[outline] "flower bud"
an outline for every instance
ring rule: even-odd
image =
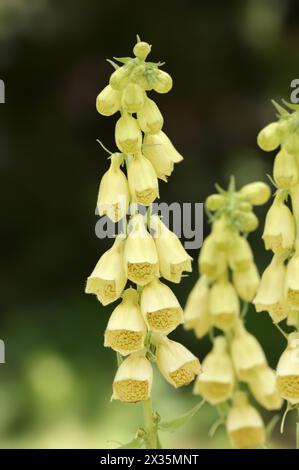
[[[222,216],[213,223],[213,227],[212,232],[213,238],[216,245],[219,250],[227,251],[232,242],[232,237],[234,233],[229,226],[226,217]]]
[[[194,390],[194,394],[199,394],[212,405],[215,405],[223,402],[229,399],[232,395],[234,384],[234,373],[231,361],[227,349],[227,344],[225,338],[222,336],[217,336],[214,341],[214,345],[212,350],[203,361],[202,366],[203,372],[198,377],[195,383]]]
[[[116,90],[114,90],[109,84],[98,94],[96,101],[96,108],[99,113],[105,116],[111,116],[120,109],[120,93]]]
[[[163,124],[163,117],[158,107],[154,101],[146,97],[143,107],[138,111],[137,116],[138,122],[141,129],[144,133],[155,134],[162,130]]]
[[[109,83],[112,88],[116,90],[121,91],[128,85],[130,81],[130,77],[129,77],[131,69],[132,68],[128,65],[123,65],[115,70],[111,75],[110,78]]]
[[[278,188],[289,189],[297,183],[299,179],[299,171],[298,166],[295,155],[291,153],[289,153],[283,148],[276,156],[274,162],[273,173],[273,177],[276,184]]]
[[[170,176],[172,172],[174,167],[174,163],[170,157],[169,154],[165,148],[161,143],[159,136],[160,133],[156,134],[145,134],[143,142],[143,148],[142,148],[144,156],[151,162],[158,178],[166,182],[167,180],[167,176]]]
[[[292,404],[299,404],[299,333],[295,332],[290,334],[288,340],[288,345],[286,349],[281,356],[278,362],[276,376],[277,374],[277,387],[281,397],[285,399]]]
[[[128,279],[137,284],[143,286],[145,285],[155,278],[159,273],[159,268],[157,252],[153,239],[146,229],[143,216],[139,214],[137,214],[130,219],[130,228],[131,230],[125,242],[124,257],[125,268]]]
[[[286,253],[293,248],[295,237],[295,222],[292,214],[289,208],[276,197],[266,216],[265,225],[262,237],[264,241],[266,249],[272,251],[277,254],[281,254]]]
[[[217,279],[225,273],[227,268],[227,259],[225,252],[220,250],[217,246],[215,240],[213,233],[206,237],[201,248],[199,257],[198,261],[199,265],[199,271],[203,274],[207,275],[210,279]]]
[[[154,87],[153,87],[156,92],[161,93],[168,93],[171,89],[173,84],[171,76],[166,72],[161,70],[159,70],[156,77],[156,81]]]
[[[299,151],[299,139],[297,131],[295,132],[290,133],[284,143],[284,148],[286,151],[287,152],[296,155],[298,155]]]
[[[126,216],[129,204],[129,189],[126,176],[120,168],[123,158],[121,154],[116,153],[111,156],[111,161],[109,170],[103,175],[100,185],[97,203],[97,206],[100,216],[107,215],[113,222],[117,222],[121,219]]]
[[[90,276],[88,277],[85,292],[88,293],[96,294],[100,302],[105,306],[119,298],[125,286],[127,280],[123,263],[123,259],[124,241],[119,237],[117,237],[112,247],[108,251],[103,254]]]
[[[138,125],[137,120],[127,113],[123,113],[123,114],[118,120],[116,124],[115,131],[115,138],[116,144],[120,151],[124,153],[135,153],[141,149],[142,135]]]
[[[279,146],[281,141],[281,137],[279,131],[279,122],[272,122],[262,129],[259,133],[257,139],[258,146],[263,150],[266,151],[271,151],[275,149]]]
[[[253,379],[249,384],[249,388],[257,402],[261,405],[268,410],[273,410],[280,409],[283,403],[281,398],[279,395],[276,384],[276,376],[275,371],[268,367],[257,371]]]
[[[257,290],[259,286],[260,280],[259,274],[255,263],[251,262],[247,269],[240,271],[233,271],[233,284],[240,298],[246,302],[251,302],[256,294]]]
[[[113,384],[113,394],[112,399],[119,400],[124,402],[135,403],[144,401],[150,398],[153,379],[153,371],[150,362],[140,353],[135,353],[126,358],[121,364],[118,369]]]
[[[246,212],[240,211],[237,216],[238,221],[240,230],[243,232],[251,232],[256,230],[259,224],[258,218],[256,216],[253,212]]]
[[[214,283],[210,290],[209,303],[209,309],[211,317],[211,321],[213,325],[225,331],[231,328],[234,323],[238,317],[240,308],[238,298],[235,290],[231,283],[225,280],[221,280]]]
[[[163,277],[168,280],[175,283],[179,283],[184,271],[191,272],[192,270],[191,263],[192,259],[185,250],[176,235],[165,226],[157,215],[151,216],[151,226],[155,231],[154,237],[156,248],[158,253],[160,272]]]
[[[237,391],[234,397],[234,403],[228,415],[226,425],[227,431],[233,447],[240,449],[253,448],[257,448],[263,446],[265,442],[265,430],[263,421],[257,410],[249,404],[247,396],[245,392]]]
[[[105,333],[104,347],[110,347],[124,356],[139,351],[144,347],[144,343],[147,331],[138,302],[138,293],[132,288],[128,288],[123,294],[123,300],[113,311],[108,323]]]
[[[231,243],[229,247],[228,256],[228,261],[230,268],[234,271],[240,271],[248,269],[251,264],[253,260],[253,256],[251,248],[246,238],[236,233],[231,239]]]
[[[287,265],[285,281],[285,295],[288,306],[292,309],[298,310],[299,306],[299,252],[297,247],[295,254],[290,260]]]
[[[134,113],[138,111],[144,106],[145,98],[145,94],[141,87],[137,84],[133,83],[129,83],[124,90],[122,94],[121,102],[122,106],[126,111],[130,113]]]
[[[187,385],[194,380],[195,376],[199,374],[201,369],[200,362],[189,350],[179,343],[171,340],[166,337],[162,337],[157,341],[156,348],[157,365],[161,373],[168,382],[176,388]]]
[[[181,323],[183,323],[183,311],[176,297],[168,286],[160,282],[158,278],[156,278],[144,287],[141,294],[141,310],[144,316],[145,321],[150,331],[159,332],[164,334],[168,334],[176,328]]]
[[[208,196],[205,202],[205,205],[208,210],[213,212],[218,210],[224,208],[228,202],[227,198],[224,195],[220,194],[213,194],[209,196]]]
[[[269,187],[266,183],[260,182],[253,182],[255,183],[250,183],[245,185],[241,188],[240,193],[243,196],[253,205],[262,205],[268,201],[271,195],[271,192]]]
[[[134,47],[133,51],[134,55],[140,59],[145,60],[151,50],[151,45],[146,42],[142,41],[138,41]]]
[[[235,324],[235,335],[231,344],[231,356],[238,379],[245,382],[250,382],[254,377],[257,371],[266,367],[267,365],[266,359],[263,351],[257,339],[246,330],[241,321],[240,321]]]
[[[148,206],[159,196],[159,189],[157,176],[153,167],[150,161],[145,158],[140,152],[137,152],[129,163],[127,168],[127,172],[129,187],[133,202],[137,202],[143,205]]]
[[[269,266],[265,270],[262,276],[258,291],[253,301],[257,312],[266,311],[269,313],[273,321],[277,323],[286,318],[287,314],[287,310],[284,304],[284,286],[286,271],[284,263],[274,256]]]
[[[187,330],[194,329],[196,336],[200,338],[206,335],[210,328],[209,299],[209,288],[208,284],[207,277],[203,275],[200,277],[191,291],[188,297],[184,312],[184,328]]]

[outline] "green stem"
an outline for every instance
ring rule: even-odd
[[[147,450],[148,449],[158,449],[159,447],[159,442],[156,423],[154,421],[152,403],[151,398],[149,398],[149,399],[143,402],[143,411],[144,423],[144,427],[146,434],[145,442]]]

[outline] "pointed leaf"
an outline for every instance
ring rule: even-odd
[[[291,103],[283,99],[282,100],[283,104],[289,108],[290,109],[296,111],[299,109],[299,104]]]
[[[280,116],[287,116],[289,114],[287,110],[280,105],[274,100],[272,100],[272,103],[278,112]]]
[[[205,403],[205,399],[200,402],[187,412],[180,416],[172,420],[161,422],[159,423],[158,428],[159,430],[167,432],[173,432],[179,428],[185,425],[199,410],[203,405]]]
[[[122,63],[125,64],[132,60],[132,58],[130,57],[123,57],[117,58],[119,57],[113,57],[114,60],[118,60],[117,61]]]

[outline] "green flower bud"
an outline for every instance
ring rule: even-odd
[[[260,148],[265,151],[271,151],[278,147],[281,142],[281,138],[279,134],[279,124],[278,122],[274,122],[269,124],[260,131],[257,138],[257,142]]]
[[[208,210],[213,212],[218,210],[224,208],[227,203],[227,198],[224,196],[220,194],[213,194],[207,197],[205,204]]]
[[[123,108],[130,113],[134,113],[138,111],[142,108],[144,104],[145,96],[144,90],[138,85],[134,83],[129,83],[124,90],[122,96],[121,103]]]
[[[129,78],[129,74],[130,70],[128,66],[124,65],[115,70],[110,77],[109,83],[113,89],[121,91],[122,90],[128,85],[130,80]]]
[[[243,196],[247,199],[250,204],[255,205],[261,205],[265,203],[269,200],[271,193],[269,186],[265,183],[261,182],[253,182],[255,183],[251,183],[247,184],[241,188],[240,193]]]
[[[157,81],[153,87],[156,92],[161,93],[167,93],[171,90],[172,86],[172,79],[170,75],[166,72],[159,70],[157,74]]]
[[[145,60],[151,50],[151,45],[146,42],[142,41],[139,42],[135,44],[133,51],[134,55],[139,58]]]

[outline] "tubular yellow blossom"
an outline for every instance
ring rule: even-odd
[[[105,337],[104,346],[110,347],[124,356],[139,351],[144,347],[144,343],[147,331],[140,309],[138,302],[138,295],[135,289],[129,288],[123,294],[122,301],[114,310],[109,320],[105,333]]]
[[[171,90],[173,82],[171,77],[167,72],[159,70],[157,76],[157,80],[154,86],[154,90],[159,93],[167,93]]]
[[[112,399],[131,403],[135,403],[147,400],[150,397],[151,393],[153,378],[153,373],[151,363],[140,353],[135,353],[126,358],[121,364],[118,369],[113,384],[113,392]]]
[[[294,219],[290,210],[286,205],[277,198],[276,198],[268,212],[266,217],[264,231],[262,236],[267,250],[271,250],[275,253],[282,254],[292,249],[295,241],[295,224]]]
[[[266,184],[262,182],[253,182],[255,183],[250,183],[245,185],[241,188],[240,193],[243,196],[253,205],[262,205],[268,201],[271,195],[271,191],[269,186]]]
[[[260,282],[260,277],[256,266],[254,262],[251,262],[248,268],[242,271],[233,271],[233,284],[239,297],[246,302],[251,302],[255,296],[257,292]]]
[[[281,142],[281,138],[279,130],[279,123],[277,122],[272,122],[260,131],[257,138],[257,142],[260,148],[265,151],[271,151],[277,148]]]
[[[183,323],[183,311],[176,297],[168,286],[160,282],[158,278],[156,278],[144,287],[141,294],[141,310],[144,316],[145,321],[150,331],[159,332],[164,334],[168,334],[176,328],[181,323]]]
[[[129,83],[124,90],[122,94],[121,102],[122,106],[127,112],[132,113],[138,112],[144,105],[146,96],[144,90],[137,84],[133,83]]]
[[[239,301],[236,292],[234,288],[230,282],[226,280],[219,280],[214,283],[210,290],[209,303],[209,309],[211,317],[211,321],[213,325],[225,331],[231,328],[234,324],[239,315],[240,306],[239,305]]]
[[[143,216],[138,214],[131,218],[130,225],[131,230],[125,242],[124,257],[125,268],[128,279],[137,284],[143,286],[145,285],[159,275],[159,268],[158,257],[154,241],[150,234],[147,232],[144,221]]]
[[[183,159],[182,155],[176,150],[171,141],[166,134],[162,131],[159,131],[155,136],[155,140],[151,142],[156,143],[157,147],[158,145],[162,146],[160,147],[161,151],[165,152],[169,159],[174,163],[178,163],[182,161]]]
[[[234,373],[231,361],[227,349],[226,339],[222,336],[217,336],[214,341],[214,345],[212,351],[203,359],[202,368],[203,372],[198,376],[194,386],[194,393],[202,395],[204,399],[213,405],[218,404],[227,400],[232,396],[234,384]]]
[[[164,146],[160,143],[159,134],[145,134],[143,142],[144,144],[143,149],[143,153],[146,158],[151,162],[154,168],[158,178],[166,182],[168,176],[170,176],[174,168],[174,164]]]
[[[257,312],[266,311],[268,312],[275,323],[278,323],[287,317],[288,310],[285,305],[284,298],[284,285],[286,273],[286,269],[284,263],[278,257],[274,256],[269,266],[265,270],[262,276],[258,291],[253,301]]]
[[[120,168],[123,158],[122,154],[116,153],[111,156],[111,161],[109,170],[103,175],[100,185],[97,203],[97,206],[100,216],[107,215],[112,221],[117,222],[121,219],[126,216],[129,204],[129,189],[127,180],[125,175]]]
[[[269,366],[261,370],[258,370],[249,385],[250,390],[257,402],[261,404],[265,409],[269,410],[273,410],[280,409],[282,405],[283,401],[279,395],[276,384],[276,376],[275,372]]]
[[[201,248],[199,258],[198,260],[199,264],[199,271],[203,274],[207,275],[210,279],[216,279],[220,277],[226,271],[227,267],[227,256],[225,252],[220,250],[217,246],[215,240],[214,234],[213,233],[206,237]]]
[[[186,385],[193,381],[196,376],[200,373],[201,367],[199,361],[189,350],[179,343],[171,340],[166,337],[161,337],[157,340],[156,349],[156,355],[158,368],[167,381],[176,388]]]
[[[292,309],[298,310],[299,306],[299,246],[297,246],[296,251],[293,257],[289,261],[287,265],[285,281],[285,295],[288,306]]]
[[[231,344],[231,351],[232,359],[237,376],[241,380],[245,382],[249,382],[254,378],[257,371],[265,368],[267,365],[266,359],[263,351],[257,339],[246,330],[242,322],[240,321],[235,323],[235,334]]]
[[[120,151],[124,153],[134,153],[140,151],[141,148],[142,136],[137,120],[129,114],[124,112],[118,120],[116,124],[115,131],[115,138],[116,144]]]
[[[232,242],[232,238],[234,234],[234,233],[228,226],[227,219],[223,216],[214,222],[212,230],[212,234],[213,238],[215,244],[218,249],[227,252]]]
[[[233,447],[241,449],[252,448],[257,448],[263,446],[265,442],[265,430],[263,421],[257,410],[249,404],[246,393],[239,391],[235,393],[234,400],[234,404],[229,413],[227,418],[226,427]]]
[[[110,116],[117,112],[120,108],[120,103],[121,95],[118,91],[113,89],[109,84],[98,94],[96,101],[96,108],[99,113],[105,116]]]
[[[211,321],[209,311],[209,289],[207,277],[204,275],[200,277],[191,291],[188,297],[184,312],[184,327],[186,330],[193,329],[195,330],[196,335],[200,338],[207,334],[209,330],[211,325]]]
[[[123,261],[124,243],[120,237],[117,237],[112,247],[108,251],[103,254],[90,276],[88,277],[85,292],[97,295],[98,299],[104,306],[109,304],[119,298],[125,286],[127,279],[125,272]]]
[[[273,177],[276,184],[278,188],[289,189],[297,183],[299,179],[299,173],[298,164],[295,155],[291,153],[289,153],[283,148],[276,156],[274,162],[273,173]]]
[[[228,262],[230,267],[233,271],[240,271],[248,269],[252,263],[253,259],[253,256],[251,248],[247,240],[243,237],[236,233],[233,237],[231,235],[231,243],[229,246],[228,258]]]
[[[110,85],[113,89],[121,91],[128,85],[130,80],[129,76],[130,72],[130,69],[128,65],[124,65],[118,68],[111,74],[109,82]]]
[[[289,335],[288,341],[288,345],[286,349],[281,356],[278,362],[276,376],[277,374],[277,387],[281,397],[285,399],[292,404],[299,404],[299,332],[294,332]]]
[[[143,107],[138,111],[137,116],[138,122],[141,129],[144,133],[149,134],[155,134],[161,130],[163,126],[163,117],[158,107],[154,101],[146,97]]]
[[[133,202],[137,202],[143,205],[147,206],[151,204],[159,195],[159,190],[157,176],[153,167],[150,161],[145,158],[139,151],[134,156],[130,162],[127,170],[129,187]]]
[[[172,232],[163,224],[158,215],[153,215],[151,218],[151,226],[155,231],[154,238],[159,260],[159,264],[161,275],[168,280],[175,283],[179,283],[184,271],[191,272],[192,270],[191,263],[192,259],[185,250],[176,235]]]

